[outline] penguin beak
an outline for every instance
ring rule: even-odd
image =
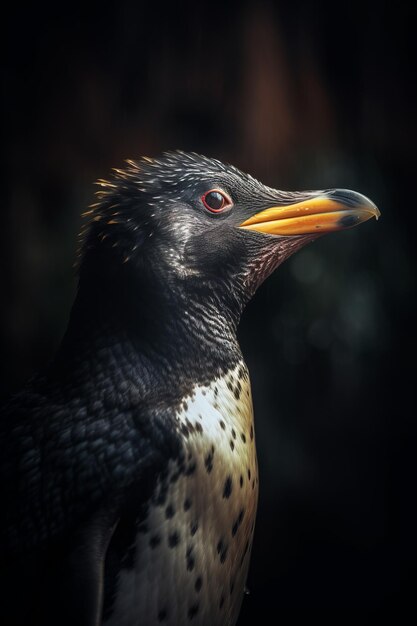
[[[373,202],[362,194],[350,190],[340,189],[333,190],[291,194],[292,202],[270,207],[255,214],[240,224],[241,228],[264,233],[284,236],[333,232],[350,228],[368,220],[373,217],[379,218],[380,212]]]

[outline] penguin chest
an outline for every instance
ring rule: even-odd
[[[166,477],[161,480],[144,524],[135,537],[135,556],[133,568],[120,571],[113,608],[106,623],[122,626],[144,623],[151,625],[161,624],[232,625],[236,623],[243,597],[249,564],[258,495],[258,478],[253,421],[253,412],[249,378],[246,366],[241,362],[236,368],[205,386],[195,387],[183,401],[176,415],[176,427],[183,440],[186,464],[181,467],[172,462]]]

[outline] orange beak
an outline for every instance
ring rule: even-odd
[[[240,227],[244,229],[262,232],[268,234],[285,236],[307,234],[318,234],[342,230],[353,227],[374,217],[379,218],[380,212],[373,202],[363,195],[349,190],[338,189],[324,192],[313,192],[310,199],[280,206],[274,206],[261,211],[243,222]]]

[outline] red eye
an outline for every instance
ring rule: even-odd
[[[203,195],[201,199],[206,208],[211,212],[216,213],[222,212],[226,209],[231,208],[232,204],[231,200],[222,192],[218,190],[210,190]]]

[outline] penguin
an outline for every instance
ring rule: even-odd
[[[379,216],[378,208],[365,196],[346,189],[289,193],[270,188],[231,165],[197,154],[174,151],[155,159],[143,158],[114,170],[108,180],[100,180],[96,200],[86,213],[80,242],[77,292],[64,338],[53,361],[2,407],[0,425],[1,550],[1,625],[154,626],[233,626],[238,619],[248,572],[256,515],[259,482],[249,373],[235,335],[242,312],[259,286],[289,256],[326,233],[342,230]]]

